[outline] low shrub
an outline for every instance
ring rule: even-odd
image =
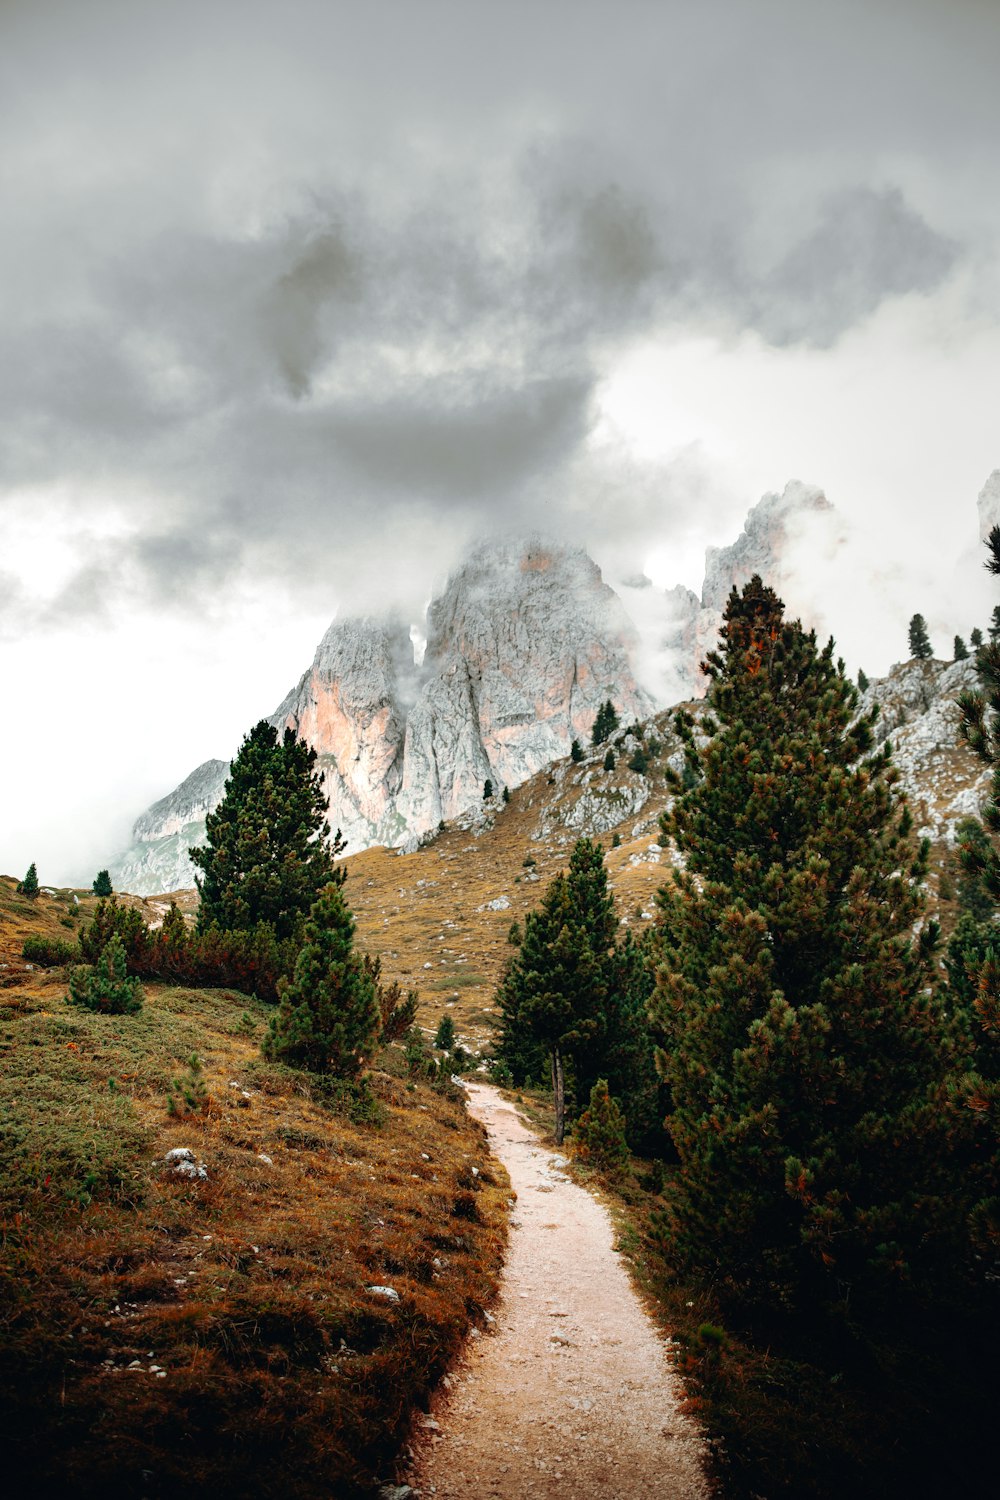
[[[24,941],[22,948],[23,957],[28,961],[43,967],[55,967],[79,962],[81,956],[78,944],[55,938],[47,938],[31,934]]]
[[[116,934],[111,939],[93,966],[81,965],[71,971],[69,982],[69,1002],[87,1009],[105,1014],[133,1014],[141,1009],[144,997],[141,985],[137,978],[128,976],[124,945]]]

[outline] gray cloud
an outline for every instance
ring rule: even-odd
[[[297,27],[255,4],[196,10],[96,3],[89,8],[9,6],[0,58],[0,130],[12,199],[9,230],[0,246],[0,400],[6,418],[0,484],[46,486],[72,477],[87,504],[122,511],[126,534],[81,549],[79,571],[47,605],[15,612],[32,629],[140,595],[195,612],[249,573],[329,592],[329,562],[316,539],[335,536],[349,573],[365,573],[364,550],[404,537],[408,557],[430,558],[497,522],[534,522],[542,498],[549,530],[577,535],[585,507],[593,545],[622,553],[625,521],[637,535],[691,506],[690,482],[593,460],[594,392],[615,354],[639,336],[754,331],[772,344],[829,348],[892,297],[932,291],[1000,231],[988,203],[1000,201],[986,41],[997,36],[996,14],[973,4],[847,5],[835,17],[788,3],[640,6],[622,16],[605,5],[293,5]],[[956,186],[962,170],[975,170],[981,210]],[[198,17],[201,47],[193,57],[185,19]]]

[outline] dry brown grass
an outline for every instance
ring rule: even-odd
[[[0,1183],[3,1255],[0,1367],[5,1415],[5,1469],[41,1492],[83,1496],[233,1493],[303,1497],[363,1493],[375,1477],[386,1478],[409,1419],[494,1291],[505,1235],[507,1183],[487,1158],[484,1136],[451,1093],[405,1079],[399,1053],[382,1059],[369,1088],[323,1102],[300,1076],[258,1061],[267,1008],[233,994],[148,986],[146,1008],[136,1017],[97,1017],[65,1005],[65,972],[29,970],[13,956],[27,932],[61,932],[55,897],[22,904],[5,881],[0,899],[0,949],[9,967],[0,994],[1,1124],[7,1148]],[[202,1059],[208,1108],[179,1118],[168,1114],[165,1089],[193,1050]],[[205,1181],[181,1179],[163,1165],[172,1146],[188,1146],[208,1167]],[[388,1302],[366,1288],[391,1285],[400,1301]]]

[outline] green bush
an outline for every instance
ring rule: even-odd
[[[94,966],[78,966],[71,971],[69,983],[69,998],[71,1003],[105,1014],[132,1014],[141,1009],[143,1002],[143,991],[138,979],[127,975],[125,950],[121,938],[115,935],[110,940]]]
[[[441,1019],[434,1040],[434,1046],[440,1050],[449,1051],[453,1048],[455,1041],[455,1028],[453,1018],[448,1014],[444,1014]]]
[[[28,961],[43,967],[53,967],[79,962],[81,956],[79,946],[61,939],[31,935],[24,940],[22,948],[23,957]]]
[[[574,1125],[574,1149],[577,1155],[608,1175],[620,1175],[628,1170],[630,1158],[626,1140],[625,1119],[619,1107],[608,1091],[607,1080],[599,1079],[591,1089],[589,1105]]]

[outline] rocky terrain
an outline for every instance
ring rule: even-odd
[[[794,557],[802,538],[836,537],[837,514],[819,490],[794,482],[756,504],[732,547],[708,549],[701,597],[682,587],[661,592],[644,615],[655,639],[642,644],[625,605],[583,550],[536,538],[485,543],[471,554],[428,608],[424,661],[415,662],[410,627],[396,616],[337,618],[322,638],[311,665],[269,719],[280,729],[290,726],[316,749],[334,828],[339,828],[353,852],[376,845],[412,848],[424,833],[476,806],[488,779],[497,791],[512,789],[569,751],[573,737],[586,742],[599,704],[611,697],[625,723],[646,717],[656,708],[703,692],[698,664],[713,643],[728,591],[758,571],[786,593],[796,609]],[[117,887],[147,894],[192,883],[195,875],[186,851],[204,836],[204,816],[222,797],[228,762],[208,761],[136,820],[131,846],[109,865]],[[643,683],[639,657],[658,664]],[[622,586],[632,599],[648,579]]]
[[[533,539],[480,546],[454,575],[429,609],[427,647],[422,665],[415,664],[408,628],[394,619],[352,618],[334,621],[318,647],[313,664],[269,719],[280,729],[290,726],[317,750],[334,829],[339,827],[353,851],[377,844],[412,847],[422,834],[481,802],[487,779],[499,795],[569,751],[573,737],[587,738],[599,705],[610,696],[626,722],[645,717],[657,706],[635,677],[636,633],[620,601],[589,557],[579,549]],[[186,850],[204,835],[204,816],[221,798],[229,763],[210,760],[136,821],[131,847],[110,865],[116,886],[143,894],[194,883]]]
[[[513,792],[508,805],[495,798],[433,832],[414,853],[375,847],[347,858],[348,892],[363,946],[382,955],[384,973],[421,992],[420,1021],[432,1035],[443,1013],[451,1013],[463,1044],[476,1053],[490,1050],[494,991],[509,950],[508,931],[537,903],[546,882],[567,864],[573,841],[582,835],[601,837],[621,923],[641,929],[654,919],[656,897],[673,855],[659,843],[659,817],[673,798],[664,771],[683,767],[680,743],[672,726],[672,711],[661,711],[640,726],[649,768],[641,773],[628,766],[641,741],[637,732],[621,729],[609,742],[617,761],[612,771],[603,769],[607,746],[588,747],[581,763],[566,757],[534,775]],[[939,909],[946,933],[954,916],[950,900],[939,900],[939,880],[945,869],[955,874],[954,829],[961,818],[977,811],[986,793],[989,773],[957,739],[957,694],[976,679],[973,663],[905,661],[862,694],[861,707],[880,706],[880,731],[889,735],[918,831],[933,842],[929,898]]]

